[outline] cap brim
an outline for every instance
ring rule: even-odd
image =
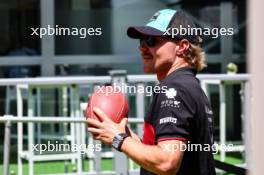
[[[154,28],[147,26],[132,26],[134,27],[129,27],[127,30],[127,35],[132,38],[137,39],[142,37],[143,36],[162,36],[163,34],[163,32]]]
[[[137,39],[138,39],[144,36],[161,36],[172,37],[169,35],[164,35],[164,32],[163,32],[152,27],[146,26],[132,26],[127,29],[127,34],[130,38]],[[201,44],[203,40],[202,39],[201,37],[197,36],[190,36],[186,35],[180,36],[182,35],[178,35],[173,37],[174,38],[182,39],[186,39],[188,40],[192,43],[199,44]]]

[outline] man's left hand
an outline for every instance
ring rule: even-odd
[[[96,107],[94,107],[93,110],[97,117],[99,117],[102,122],[99,121],[94,119],[90,118],[87,119],[88,127],[88,131],[95,135],[95,139],[100,140],[104,143],[110,145],[112,144],[113,139],[117,134],[126,132],[127,118],[123,118],[121,122],[120,123],[116,123],[111,120],[102,110]]]

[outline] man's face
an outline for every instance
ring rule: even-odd
[[[159,37],[152,37],[146,36],[141,39],[139,48],[141,55],[143,59],[144,72],[147,73],[163,73],[169,70],[173,64],[176,58],[176,51],[177,47],[176,43],[171,40],[165,38]]]

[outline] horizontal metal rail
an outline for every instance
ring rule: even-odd
[[[63,123],[61,122],[70,123],[86,123],[86,119],[85,118],[77,117],[72,118],[68,117],[60,116],[35,116],[31,117],[23,116],[13,116],[7,115],[9,116],[4,116],[0,117],[0,123],[4,123],[8,121],[9,121],[12,123],[19,123],[17,122],[27,123],[31,122],[36,123]],[[128,118],[128,121],[130,124],[143,123],[143,119],[139,118]]]
[[[100,83],[110,83],[111,81],[111,76],[73,76],[71,77],[48,77],[26,78],[10,78],[0,79],[0,86],[8,86],[21,84],[36,85],[60,85],[79,84]],[[200,74],[196,77],[201,80],[216,80],[229,82],[244,81],[248,81],[251,75],[247,74]],[[143,82],[153,82],[157,81],[157,79],[155,75],[128,75],[127,78],[128,83]]]

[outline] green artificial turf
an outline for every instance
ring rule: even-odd
[[[44,162],[35,162],[34,165],[34,173],[35,175],[42,174],[62,173],[66,172],[65,171],[65,161],[46,161]],[[102,162],[102,170],[107,171],[111,171],[113,168],[113,160],[111,159],[103,159]],[[76,165],[71,164],[71,162],[68,162],[68,172],[75,172],[76,168]],[[26,161],[23,164],[23,174],[28,174],[29,171],[28,164]],[[9,170],[15,172],[13,173],[17,174],[17,164],[10,164]],[[88,160],[86,160],[82,163],[84,163],[83,170],[85,171],[89,171],[89,165]],[[0,165],[0,175],[3,171],[3,165]]]
[[[43,162],[35,162],[34,165],[34,174],[36,175],[43,174],[47,174],[64,173],[65,171],[65,161],[47,161]],[[232,164],[239,164],[243,163],[241,154],[237,153],[227,153],[226,162]],[[113,159],[103,159],[102,162],[102,167],[101,167],[103,171],[109,171],[113,170],[114,167],[114,163]],[[75,172],[76,168],[76,165],[73,165],[69,160],[68,165],[68,172]],[[10,166],[10,172],[13,171],[16,175],[17,173],[17,164],[15,163],[11,163]],[[23,165],[23,174],[28,174],[28,162],[24,160]],[[84,160],[86,161],[83,161],[83,171],[89,171],[89,164],[88,160]],[[234,174],[228,173],[217,173],[217,175],[232,175]],[[218,154],[213,156],[215,159],[220,160],[220,155]],[[0,164],[0,175],[3,171],[3,166],[4,165]],[[137,168],[140,166],[136,165],[133,167]]]
[[[241,154],[239,153],[234,152],[232,153],[228,153],[226,154],[226,158],[225,162],[233,165],[242,164],[243,164],[243,160]],[[217,175],[234,175],[236,174],[230,173],[217,173]],[[216,155],[214,155],[214,159],[219,160],[220,160],[220,155],[218,154]]]

